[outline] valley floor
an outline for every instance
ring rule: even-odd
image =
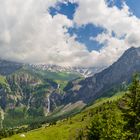
[[[96,107],[100,106],[109,101],[113,101],[119,99],[121,96],[122,98],[123,93],[119,93],[121,94],[116,94],[118,95],[111,98],[108,98],[100,99],[97,101],[91,106],[86,108],[85,110],[78,114],[72,117],[70,117],[66,119],[59,121],[55,124],[53,125],[47,126],[47,124],[42,127],[42,128],[31,131],[26,133],[18,134],[8,138],[4,138],[3,140],[74,140],[79,137],[79,133],[84,130],[84,129],[90,125],[93,116],[91,114]]]

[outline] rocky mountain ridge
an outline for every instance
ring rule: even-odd
[[[81,75],[86,78],[87,77],[93,76],[95,74],[103,70],[105,67],[88,67],[90,68],[82,67],[75,67],[65,66],[67,67],[62,66],[45,64],[40,64],[36,65],[38,64],[34,65],[36,64],[31,64],[30,66],[37,69],[43,70],[47,70],[53,72],[62,72],[73,73],[77,73]]]
[[[134,73],[139,72],[140,72],[140,48],[135,48],[133,47],[129,49],[113,64],[112,65],[101,72],[96,74],[93,76],[79,82],[75,84],[74,82],[69,83],[67,86],[66,91],[67,93],[65,97],[63,102],[67,103],[70,102],[76,102],[80,100],[87,104],[93,101],[102,96],[107,96],[108,93],[121,86],[124,86],[129,84]]]

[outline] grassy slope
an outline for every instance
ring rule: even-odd
[[[7,92],[10,91],[10,88],[5,76],[0,75],[0,86],[8,90],[7,91]]]
[[[3,84],[7,84],[6,79],[5,77],[0,75],[0,83]]]
[[[118,94],[110,98],[105,98],[97,100],[92,106],[88,107],[80,113],[71,118],[70,118],[66,120],[58,121],[56,125],[45,127],[45,126],[40,129],[28,132],[29,133],[25,133],[25,136],[27,137],[23,138],[20,136],[20,134],[13,136],[9,138],[3,140],[24,140],[22,139],[31,140],[71,140],[75,139],[77,134],[80,130],[85,128],[87,125],[88,127],[92,119],[92,115],[91,117],[90,114],[95,108],[100,106],[109,101],[115,101],[122,97],[125,94],[123,93],[118,93]]]
[[[47,70],[32,69],[28,67],[24,67],[24,69],[28,70],[26,71],[30,71],[30,72],[35,74],[39,76],[40,78],[44,79],[48,78],[46,79],[50,79],[58,84],[59,84],[60,88],[60,89],[62,92],[65,86],[66,86],[68,82],[75,79],[79,77],[83,77],[78,73],[76,73],[70,72],[72,73],[64,72],[54,72]]]
[[[32,70],[33,69],[27,69],[31,71],[32,71],[37,74],[43,77],[47,77],[49,79],[56,80],[65,81],[69,81],[74,79],[81,76],[79,75],[81,74],[76,73],[72,73],[62,72],[53,72],[45,70],[40,70],[36,69]]]
[[[68,82],[79,77],[80,77],[80,75],[76,73],[72,73],[60,72],[53,72],[45,70],[31,69],[25,66],[14,73],[15,74],[19,75],[26,74],[26,73],[33,76],[34,77],[39,79],[45,82],[46,83],[48,83],[46,79],[50,79],[51,81],[56,83],[59,84],[61,92],[63,93],[63,90],[65,86],[66,86]]]

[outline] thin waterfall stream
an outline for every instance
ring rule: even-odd
[[[50,95],[48,95],[47,101],[48,99],[48,104],[47,113],[50,113]]]

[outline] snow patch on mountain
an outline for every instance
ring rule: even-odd
[[[31,64],[30,66],[36,69],[45,70],[43,71],[47,70],[53,72],[60,72],[73,73],[77,73],[81,75],[86,78],[87,77],[93,76],[95,74],[102,71],[102,70],[106,68],[104,67],[91,67],[87,68],[83,67],[68,67],[67,65],[67,67],[55,65],[42,64],[34,65],[36,64]]]

